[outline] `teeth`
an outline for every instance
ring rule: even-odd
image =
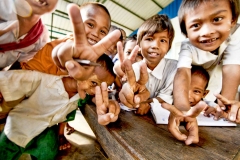
[[[44,6],[47,5],[47,2],[43,1],[43,2],[39,0],[34,0]]]
[[[216,40],[218,38],[211,38],[213,39],[200,41],[202,43],[210,43]]]
[[[88,37],[88,41],[90,45],[93,45],[97,43],[97,41],[93,40],[89,38]]]

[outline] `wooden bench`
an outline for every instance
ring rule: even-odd
[[[162,159],[169,160],[229,160],[233,159],[236,160],[240,159],[240,155],[239,151],[240,147],[240,127],[199,127],[200,143],[187,146],[182,142],[175,139],[168,130],[166,125],[156,125],[151,113],[145,116],[138,116],[131,112],[121,111],[119,118],[117,121],[106,126],[102,126],[98,124],[97,119],[96,109],[94,105],[87,105],[83,111],[83,115],[96,135],[97,139],[108,156],[112,160],[126,160],[137,159],[160,160]]]

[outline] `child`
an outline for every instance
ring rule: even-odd
[[[181,50],[179,54],[178,69],[174,81],[174,105],[179,109],[183,111],[189,110],[190,106],[188,102],[188,94],[189,86],[191,81],[190,72],[191,65],[200,65],[210,73],[210,80],[208,86],[210,92],[206,98],[208,100],[213,101],[216,99],[212,93],[218,93],[220,92],[229,99],[234,99],[236,94],[240,79],[240,49],[239,45],[240,41],[239,35],[240,31],[239,25],[235,25],[239,15],[239,7],[238,0],[223,0],[219,1],[211,0],[199,0],[195,1],[187,0],[183,0],[179,10],[179,14],[178,14],[181,30],[186,36],[188,40],[182,43]]]
[[[88,80],[82,81],[77,81],[67,76],[56,76],[34,71],[21,70],[1,72],[0,75],[1,91],[3,99],[6,103],[11,102],[18,101],[8,115],[4,131],[0,136],[1,140],[0,141],[0,157],[7,159],[18,159],[22,153],[29,153],[39,159],[54,159],[57,152],[55,139],[51,132],[49,134],[50,127],[65,120],[68,113],[69,113],[77,108],[77,102],[79,98],[78,92],[80,91],[90,95],[95,95],[95,87],[100,85],[102,82],[106,82],[108,86],[113,83],[115,76],[112,69],[113,65],[110,58],[106,55],[102,55],[96,62],[102,65],[95,67],[94,72]]]
[[[35,53],[39,50],[46,44],[49,39],[48,31],[46,27],[42,24],[41,17],[43,14],[51,12],[54,10],[57,4],[58,0],[45,1],[27,0],[23,1],[1,0],[0,3],[0,70],[12,64],[17,61],[20,62],[26,61],[33,57]]]
[[[104,53],[108,55],[113,59],[116,55],[117,53],[117,44],[113,44],[112,46],[108,48],[108,50]],[[122,35],[121,36],[119,40],[120,41],[123,43],[125,42],[126,36],[126,32],[124,30],[113,25],[112,24],[109,32],[109,33],[117,29],[120,30]]]
[[[150,91],[150,99],[146,102],[140,103],[137,109],[136,113],[141,115],[145,114],[149,111],[150,107],[150,103],[152,102],[152,98],[157,98],[160,103],[166,102],[167,103],[172,104],[172,93],[173,87],[172,83],[176,70],[177,60],[165,59],[164,57],[171,47],[171,44],[174,37],[174,30],[170,20],[166,15],[155,15],[144,22],[140,27],[138,31],[137,38],[137,43],[139,46],[143,57],[143,61],[147,66],[147,70],[149,78],[146,84],[146,88]],[[138,62],[132,65],[135,73],[136,79],[138,81],[140,74],[140,66],[141,62]]]
[[[81,5],[80,10],[84,26],[83,31],[85,28],[85,33],[87,37],[87,44],[85,45],[94,45],[107,35],[110,27],[111,20],[110,15],[106,7],[99,3],[89,2]],[[58,39],[49,43],[46,44],[30,61],[21,63],[22,69],[37,70],[46,73],[57,75],[66,75],[67,73],[58,67],[54,62],[52,58],[52,51],[57,49],[65,44],[69,44],[69,42],[72,46],[73,37],[76,34],[74,32],[74,35],[69,37],[66,37],[62,39]],[[70,143],[67,143],[66,139],[63,139],[63,130],[60,130],[59,133],[62,133],[58,136],[62,137],[61,140],[62,138],[59,148],[60,150],[65,149],[70,147]],[[75,131],[74,130],[71,126],[67,125],[68,134],[70,134]],[[79,12],[79,8],[77,6],[73,6],[76,11],[77,12]],[[60,128],[64,129],[63,125],[65,124],[60,124]],[[78,16],[74,16],[74,20],[73,18],[72,21],[76,20]],[[88,76],[83,76],[84,80],[88,78]],[[81,95],[79,96],[85,96],[85,94]]]
[[[137,35],[135,34],[132,36],[128,37],[124,43],[123,42],[123,46],[124,58],[128,58],[130,55],[132,51],[137,44]],[[135,60],[134,64],[136,62],[142,61],[141,60],[143,59],[143,55],[142,57],[141,52],[139,52],[136,57]]]

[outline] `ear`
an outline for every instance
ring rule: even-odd
[[[237,19],[234,20],[234,18],[231,22],[231,28],[232,28],[236,25],[237,21]]]
[[[204,99],[205,97],[209,92],[209,90],[205,90],[203,96]]]

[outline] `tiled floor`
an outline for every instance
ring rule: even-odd
[[[71,121],[69,124],[73,127],[74,127],[76,131],[70,135],[66,136],[69,141],[72,145],[70,149],[63,151],[60,152],[57,158],[57,160],[106,160],[108,159],[98,142],[97,142],[94,134],[88,125],[86,121],[80,111],[77,111],[77,114],[74,121]],[[20,158],[19,160],[31,160],[30,156],[26,154],[23,154]]]

